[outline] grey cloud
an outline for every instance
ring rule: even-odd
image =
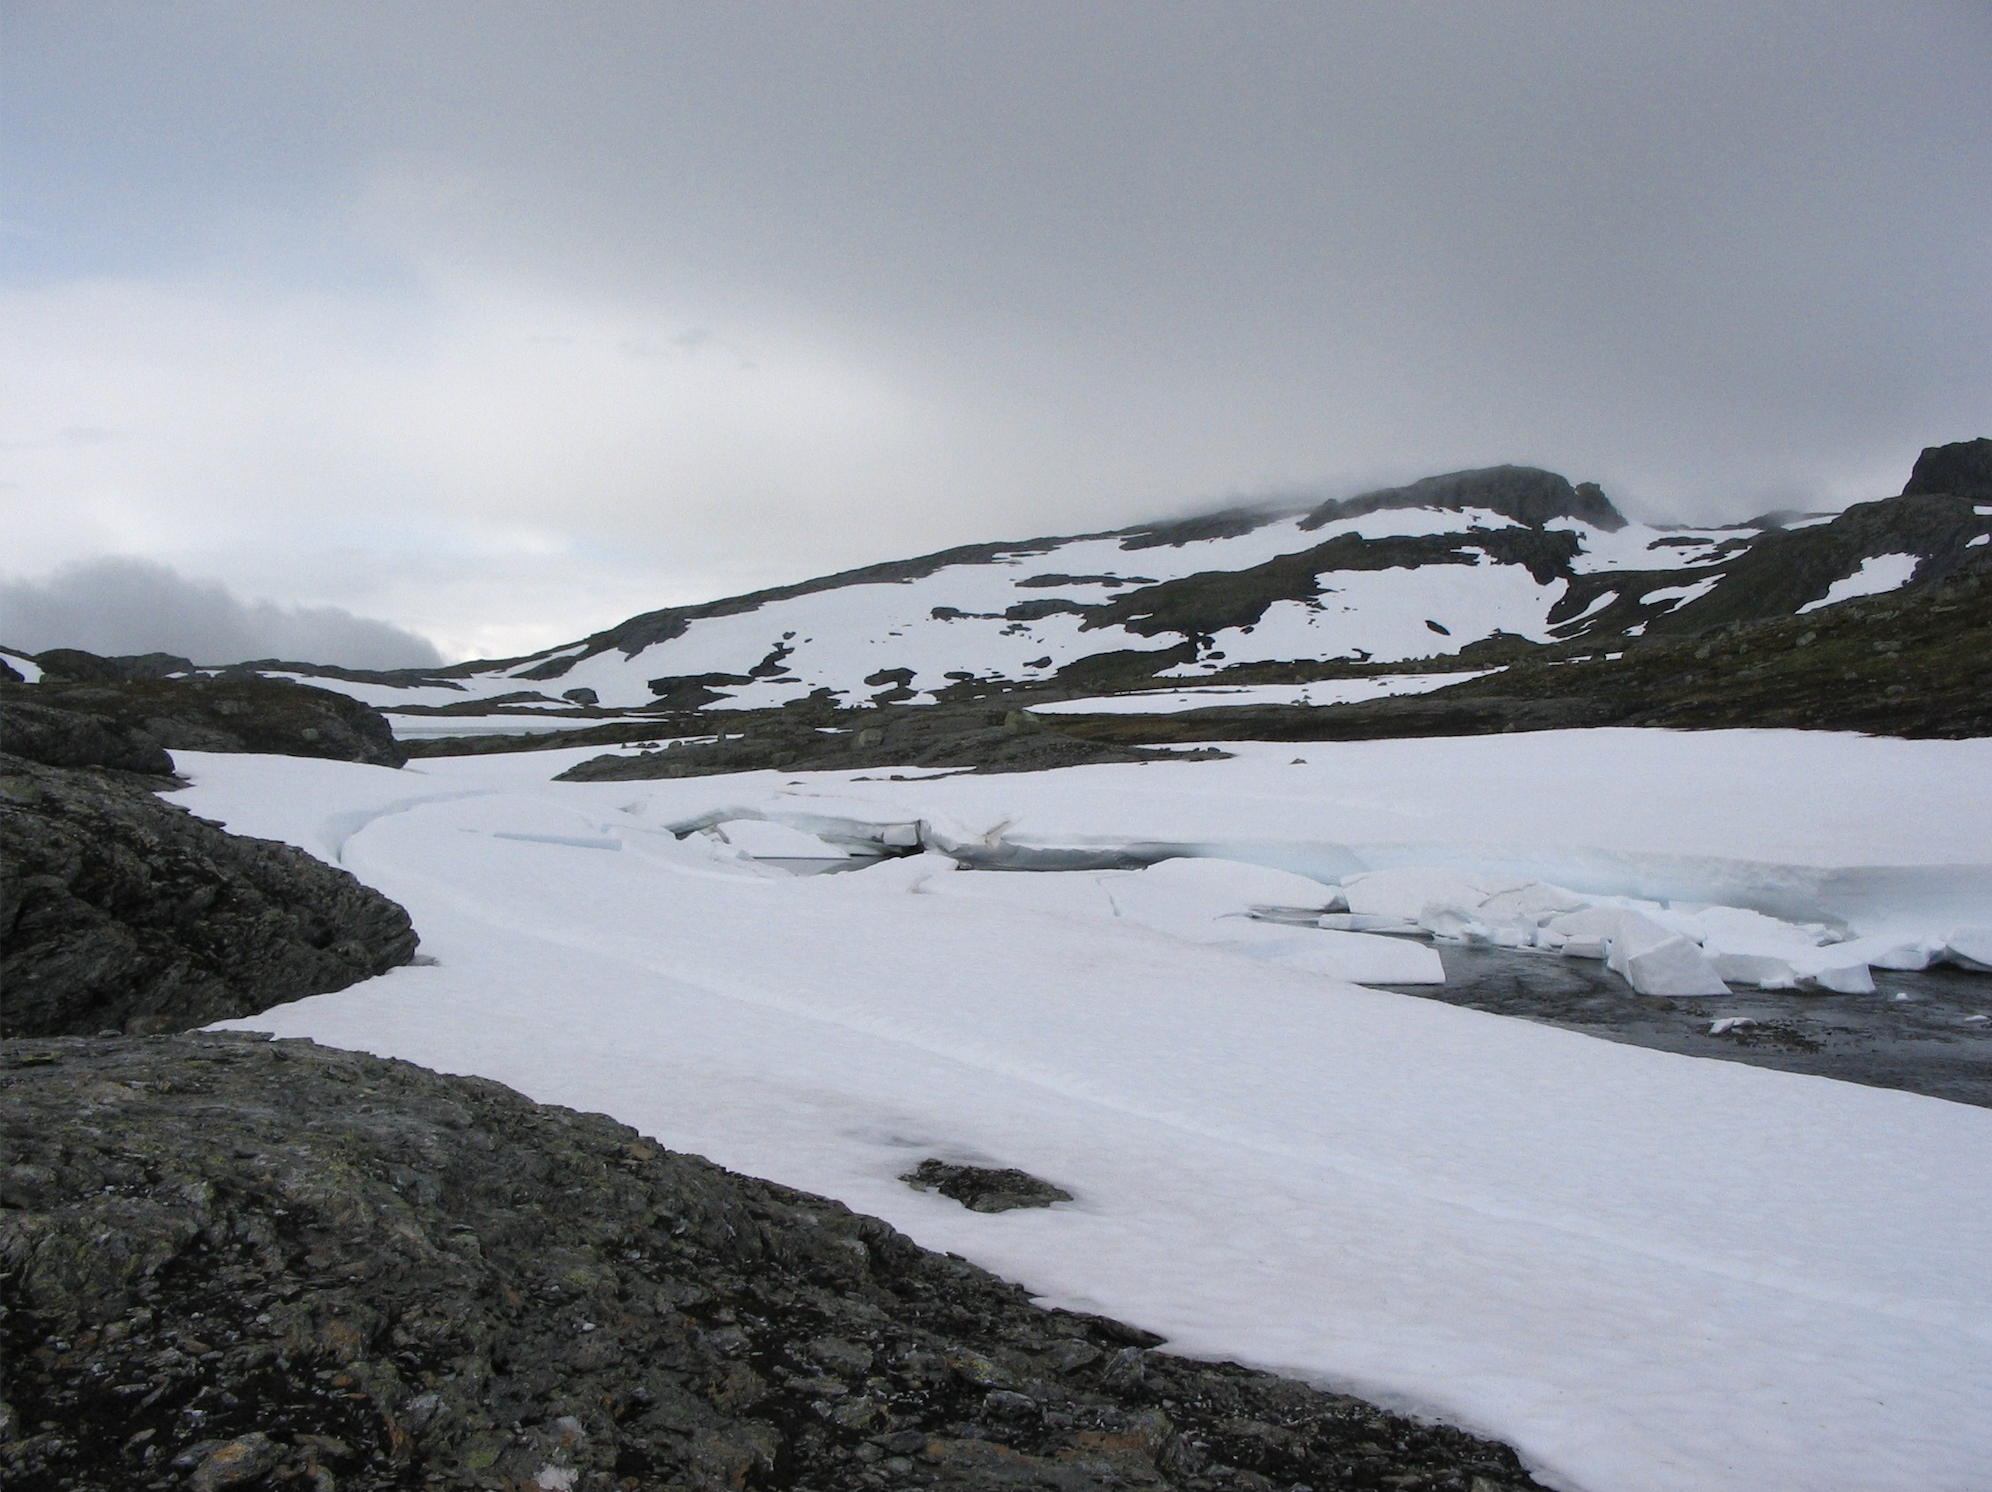
[[[267,601],[240,599],[222,585],[189,579],[161,563],[116,557],[69,567],[44,580],[0,581],[0,641],[28,653],[69,646],[111,657],[161,651],[211,665],[270,658],[364,668],[423,667],[442,662],[436,648],[421,636],[382,621],[360,617],[338,607],[283,607]]]
[[[563,556],[610,555],[665,594],[763,584],[992,536],[1099,529],[1257,492],[1348,492],[1473,465],[1520,461],[1599,482],[1633,515],[1718,520],[1892,492],[1923,445],[1982,434],[1991,404],[1992,8],[1959,0],[1682,0],[1682,4],[1078,5],[1049,0],[534,5],[475,0],[281,7],[100,1],[20,9],[0,111],[0,168],[18,205],[6,289],[110,278],[208,297],[185,316],[184,348],[158,335],[159,387],[129,377],[126,337],[59,378],[25,375],[10,440],[87,426],[145,431],[146,440],[15,458],[25,507],[80,494],[199,555],[216,531],[274,549],[273,511],[295,532],[532,530]],[[571,599],[548,641],[614,620],[592,612],[602,570],[563,557]],[[286,292],[327,301],[323,325],[240,331]],[[433,562],[446,543],[390,537],[378,565]],[[51,312],[39,348],[99,347]],[[493,619],[419,613],[441,638]],[[164,410],[189,365],[202,373],[198,399]]]

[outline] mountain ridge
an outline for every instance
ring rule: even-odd
[[[964,545],[702,603],[653,609],[575,641],[519,658],[384,673],[266,660],[222,670],[311,682],[405,716],[534,714],[586,723],[691,712],[1000,702],[1010,708],[1140,694],[1364,680],[1371,693],[1425,692],[1435,674],[1588,658],[1729,627],[1787,620],[1868,595],[1919,596],[1955,578],[1992,572],[1992,439],[1927,448],[1901,493],[1824,515],[1767,514],[1739,525],[1661,527],[1629,521],[1597,484],[1518,464],[1469,469],[1311,506],[1240,508],[1095,533]],[[1347,690],[1329,700],[1298,694],[1292,704],[1347,703]]]

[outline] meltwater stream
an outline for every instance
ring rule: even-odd
[[[1401,988],[1400,993],[1549,1024],[1633,1045],[1888,1088],[1992,1108],[1992,976],[1941,967],[1918,972],[1875,971],[1876,993],[1859,995],[1738,989],[1726,996],[1672,999],[1639,995],[1597,961],[1500,948],[1438,943],[1447,978],[1443,985]]]
[[[1373,987],[1550,1025],[1632,1045],[1893,1089],[1992,1108],[1992,976],[1941,966],[1918,972],[1877,971],[1872,995],[1736,989],[1726,996],[1672,999],[1638,994],[1601,962],[1532,951],[1436,941],[1446,978],[1443,985]],[[755,861],[803,876],[840,873],[876,865],[881,857],[816,858],[757,856]]]

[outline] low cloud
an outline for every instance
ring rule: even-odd
[[[220,584],[189,579],[163,563],[115,557],[67,567],[44,580],[0,581],[0,642],[30,653],[67,646],[109,656],[165,652],[210,665],[271,658],[362,668],[432,667],[443,661],[434,645],[423,637],[383,621],[360,617],[338,607],[289,607],[262,600],[242,600]]]

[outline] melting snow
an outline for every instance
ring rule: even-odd
[[[1429,692],[1487,675],[1493,669],[1442,673],[1383,675],[1355,679],[1325,680],[1295,685],[1219,685],[1171,691],[1146,691],[1033,705],[1032,713],[1169,713],[1228,705],[1329,705]]]
[[[1517,526],[1491,510],[1388,509],[1303,530],[1297,517],[1274,518],[1243,534],[1132,548],[1119,536],[1083,538],[998,550],[988,562],[950,564],[915,580],[844,585],[687,622],[681,634],[626,655],[615,648],[579,660],[555,680],[525,679],[547,661],[576,655],[578,644],[497,671],[406,686],[310,678],[375,705],[443,705],[513,693],[591,688],[606,709],[632,709],[654,702],[651,680],[720,674],[746,681],[716,686],[720,708],[771,708],[828,688],[845,703],[861,704],[897,683],[866,680],[906,669],[915,700],[927,700],[959,679],[1045,680],[1076,659],[1112,650],[1157,651],[1182,645],[1180,633],[1145,636],[1116,627],[1085,629],[1086,611],[1138,587],[1200,574],[1244,570],[1351,534],[1368,540],[1504,532]],[[1330,593],[1312,601],[1276,601],[1257,625],[1220,631],[1189,674],[1242,662],[1369,658],[1391,662],[1443,656],[1499,630],[1541,642],[1549,638],[1548,611],[1566,595],[1563,580],[1539,585],[1524,566],[1491,562],[1483,552],[1477,565],[1433,564],[1385,570],[1328,572],[1319,578]],[[1628,527],[1609,534],[1567,519],[1548,526],[1578,537],[1577,573],[1619,569],[1672,570],[1705,563],[1732,533]]]
[[[1552,1485],[1623,1492],[1974,1487],[1992,1460],[1991,1112],[1910,1095],[1661,1053],[1349,984],[1326,973],[1430,946],[1301,923],[1457,905],[1483,924],[1553,929],[1570,900],[1605,909],[1626,962],[1672,978],[1683,945],[1830,952],[1827,923],[1904,946],[1920,928],[1992,923],[1992,742],[1875,740],[1811,733],[1598,731],[1419,741],[1241,747],[1236,759],[997,776],[745,775],[655,782],[550,784],[582,750],[421,761],[402,771],[300,759],[179,754],[193,810],[332,858],[406,904],[438,962],[237,1022],[491,1076],[539,1098],[612,1113],[671,1145],[842,1200],[1011,1276],[1053,1303],[1116,1314],[1166,1334],[1179,1350],[1243,1359],[1445,1415],[1512,1440]],[[973,1215],[896,1183],[909,1162],[942,1146],[1055,1178],[1079,1199],[1051,1212]],[[835,876],[794,879],[738,857],[741,821],[950,847]],[[1161,865],[1032,875],[957,868],[962,858],[1070,854],[1111,847]],[[1954,934],[1992,960],[1992,930]]]
[[[1899,588],[1911,579],[1922,557],[1914,554],[1894,553],[1865,558],[1854,573],[1832,583],[1825,595],[1798,608],[1798,615],[1850,599],[1884,593]]]
[[[1721,576],[1714,576],[1684,585],[1658,589],[1645,593],[1639,598],[1642,605],[1651,605],[1665,601],[1674,603],[1670,610],[1676,610],[1709,593],[1719,582]]]

